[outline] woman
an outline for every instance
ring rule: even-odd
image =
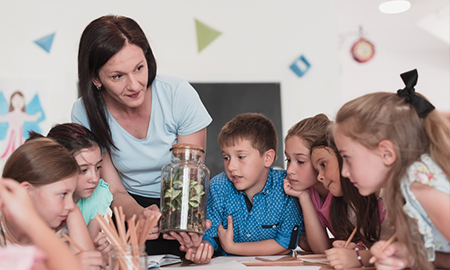
[[[186,81],[170,77],[156,75],[156,63],[146,36],[138,24],[128,17],[107,15],[92,21],[83,32],[79,46],[78,67],[81,98],[73,104],[72,121],[86,126],[93,132],[103,151],[101,175],[108,183],[113,194],[113,206],[122,206],[128,219],[134,214],[149,216],[152,211],[159,211],[161,171],[162,167],[170,162],[171,158],[169,150],[174,143],[191,143],[199,145],[206,149],[206,128],[212,120],[194,89]],[[169,239],[178,239],[183,246],[190,246],[193,240],[200,244],[199,235],[177,234],[170,233]],[[166,250],[160,245],[166,245],[162,242],[157,244],[153,243],[153,250],[147,245],[148,254],[179,252],[178,247]],[[156,239],[159,235],[158,227],[154,229],[147,239]]]

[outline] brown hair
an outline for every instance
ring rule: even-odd
[[[429,269],[428,260],[422,237],[419,232],[416,223],[404,213],[403,208],[405,201],[400,190],[400,180],[404,175],[408,167],[419,158],[421,154],[429,153],[432,159],[442,168],[446,175],[450,175],[450,136],[450,127],[436,110],[432,111],[428,115],[420,119],[414,107],[403,98],[394,93],[379,92],[362,96],[347,103],[337,112],[336,121],[339,132],[369,149],[375,149],[381,140],[388,140],[393,143],[397,157],[393,164],[386,181],[386,195],[385,200],[387,207],[387,211],[396,229],[398,241],[405,244],[411,257],[416,258],[411,269]],[[415,95],[423,96],[417,93]]]
[[[343,197],[333,197],[331,202],[329,214],[332,228],[336,238],[342,240],[347,239],[356,226],[349,219],[349,209],[351,209],[355,215],[356,219],[356,225],[358,229],[353,239],[353,242],[363,242],[367,247],[371,247],[375,242],[379,240],[381,229],[380,216],[378,202],[376,195],[372,194],[368,196],[362,196],[356,187],[352,184],[348,178],[342,176],[341,172],[343,164],[343,160],[336,146],[330,128],[328,132],[319,139],[315,141],[311,147],[311,152],[316,148],[323,148],[335,155],[338,161],[340,182],[341,188],[343,193]]]
[[[318,114],[313,117],[307,118],[302,120],[290,128],[285,138],[285,141],[292,137],[297,136],[303,139],[307,144],[308,149],[311,149],[312,144],[317,140],[327,133],[327,129],[330,122],[329,118],[324,114]]]
[[[101,95],[101,91],[96,88],[92,80],[98,77],[100,69],[127,44],[132,44],[136,45],[142,49],[146,59],[148,68],[148,81],[147,88],[151,85],[156,75],[156,62],[147,38],[137,22],[130,18],[122,16],[108,15],[99,18],[93,21],[87,26],[83,32],[80,40],[78,56],[78,72],[80,93],[85,107],[91,130],[100,146],[109,151],[111,147],[116,148],[113,141],[107,117],[105,111],[106,110],[104,101]]]
[[[10,101],[9,112],[12,112],[14,109],[12,101],[14,96],[17,95],[19,95],[24,101],[24,105],[21,109],[22,112],[25,112],[25,106],[26,106],[25,102],[25,98],[22,92],[20,91],[15,91],[10,97]]]
[[[259,113],[244,113],[235,117],[224,125],[220,133],[218,139],[219,144],[222,146],[227,146],[234,145],[238,140],[245,139],[250,141],[253,148],[259,151],[260,155],[263,155],[268,150],[272,149],[276,152],[277,150],[278,140],[275,127],[270,119]]]
[[[12,178],[20,183],[25,181],[34,186],[40,186],[50,184],[62,180],[79,173],[79,168],[77,162],[67,150],[61,145],[51,139],[45,138],[37,138],[25,142],[12,153],[6,162],[3,171],[2,176],[6,178]]]

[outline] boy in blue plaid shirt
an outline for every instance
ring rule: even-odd
[[[245,113],[235,117],[223,127],[219,136],[219,142],[221,146],[225,171],[211,179],[208,197],[207,219],[211,220],[212,224],[203,237],[203,243],[197,248],[189,249],[186,254],[186,258],[196,263],[209,263],[215,250],[219,255],[267,256],[271,255],[286,254],[296,247],[300,233],[304,230],[301,209],[293,198],[284,193],[283,181],[286,176],[285,170],[276,170],[271,167],[275,159],[278,142],[276,131],[272,121],[261,114],[253,113]]]

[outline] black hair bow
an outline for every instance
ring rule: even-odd
[[[405,88],[397,91],[397,95],[400,97],[405,97],[405,101],[411,104],[416,110],[420,118],[423,118],[436,108],[428,101],[424,98],[415,94],[414,86],[416,85],[418,77],[418,73],[416,69],[410,71],[403,73],[400,75],[405,84]]]

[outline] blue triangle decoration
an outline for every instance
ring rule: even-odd
[[[55,34],[56,33],[49,34],[51,35],[46,36],[34,41],[37,45],[38,45],[48,53],[49,53],[51,48],[52,44]]]

